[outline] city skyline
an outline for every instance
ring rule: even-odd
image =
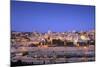
[[[13,31],[30,32],[34,31],[43,32],[48,32],[46,31],[50,30],[54,32],[62,32],[75,30],[78,31],[85,31],[94,30],[95,28],[95,7],[93,6],[79,5],[63,4],[47,3],[33,2],[29,2],[15,1],[11,1],[11,30]]]

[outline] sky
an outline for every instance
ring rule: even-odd
[[[49,3],[31,2],[15,1],[11,1],[11,31],[15,31],[28,32],[38,31],[39,32],[48,32],[46,31],[50,30],[54,32],[62,32],[75,30],[78,31],[87,31],[95,29],[95,7],[93,6],[83,5],[79,5],[65,4]]]

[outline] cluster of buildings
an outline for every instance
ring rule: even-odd
[[[90,45],[95,45],[95,32],[93,29],[92,31],[84,32],[78,32],[74,31],[70,32],[53,32],[49,31],[45,33],[33,32],[11,32],[11,45],[14,46],[12,45],[23,46],[40,46],[44,45],[51,46],[75,46]]]

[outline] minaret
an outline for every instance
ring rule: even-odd
[[[50,39],[49,38],[51,45],[52,43],[52,34],[51,30],[48,30],[48,36]]]

